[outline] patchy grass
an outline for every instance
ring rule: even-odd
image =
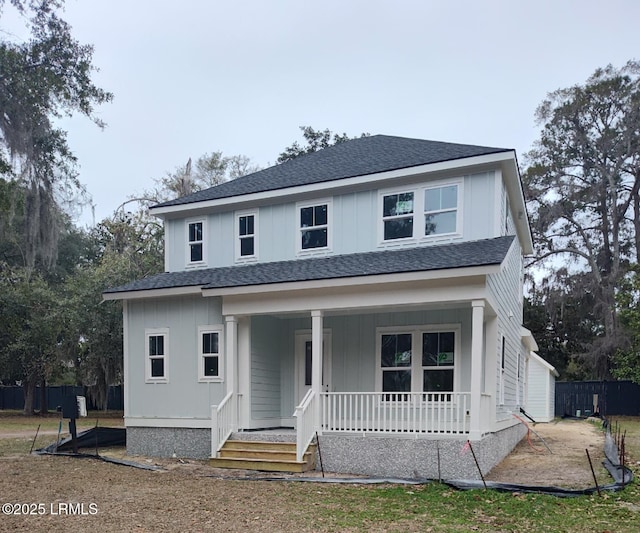
[[[3,439],[8,417],[0,416],[0,503],[19,503],[44,502],[48,511],[51,503],[62,502],[96,503],[99,513],[89,516],[7,516],[0,518],[0,530],[47,531],[63,529],[113,531],[154,531],[203,530],[269,532],[289,531],[312,532],[493,532],[570,533],[637,532],[640,521],[640,486],[636,482],[620,492],[573,498],[559,498],[541,495],[478,490],[459,491],[437,483],[418,486],[398,485],[369,486],[290,482],[244,481],[217,478],[216,471],[208,468],[190,469],[195,463],[170,462],[175,468],[162,472],[150,472],[101,462],[91,459],[27,455],[35,429],[29,424],[30,437]],[[637,460],[640,419],[627,418],[618,422],[627,432],[627,452]],[[37,445],[52,442],[51,434],[39,437]],[[56,418],[52,429],[58,430]]]
[[[616,424],[621,433],[625,435],[625,440],[626,454],[630,467],[635,467],[635,471],[636,475],[640,475],[640,417],[621,416],[617,416],[610,419],[613,434]]]

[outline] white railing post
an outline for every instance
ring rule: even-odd
[[[211,418],[212,422],[211,439],[211,458],[217,458],[218,442],[219,428],[219,424],[217,416],[217,405],[211,405]]]
[[[299,406],[296,407],[294,414],[297,420],[296,425],[296,451],[297,461],[301,462],[308,447],[312,441],[317,427],[315,422],[317,409],[320,398],[314,393],[313,389],[309,389]]]
[[[211,410],[212,426],[211,430],[212,432],[211,439],[212,443],[211,458],[217,457],[219,451],[232,433],[234,429],[236,412],[235,414],[235,397],[232,391],[229,391],[219,405],[212,405]]]

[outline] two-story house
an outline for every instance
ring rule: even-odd
[[[125,417],[128,453],[199,458],[234,456],[225,452],[231,440],[294,440],[295,460],[301,463],[309,444],[319,435],[324,466],[328,471],[412,477],[477,477],[472,457],[461,452],[469,439],[485,472],[504,457],[526,431],[511,414],[524,404],[525,358],[533,341],[522,325],[523,256],[533,252],[515,150],[375,135],[346,142],[151,208],[165,223],[165,273],[105,291],[104,298],[124,301]]]

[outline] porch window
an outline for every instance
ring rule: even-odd
[[[189,263],[201,263],[204,259],[204,248],[203,229],[204,223],[200,221],[188,223],[188,251]]]
[[[306,251],[325,250],[330,248],[331,235],[330,234],[330,215],[331,203],[329,201],[310,205],[300,205],[298,211],[298,225],[299,229],[298,246],[298,251]]]
[[[423,349],[422,354],[423,376],[423,391],[428,392],[452,392],[454,387],[455,342],[455,336],[453,332],[440,332],[430,333],[423,333]]]
[[[419,392],[434,393],[453,392],[455,387],[455,371],[457,344],[457,330],[428,330],[424,327],[398,333],[391,331],[381,333],[379,338],[380,390],[387,393]],[[427,394],[425,399],[430,399],[431,395]]]
[[[382,335],[381,344],[382,392],[411,392],[412,340],[412,333],[403,333],[401,334],[388,334]]]
[[[222,343],[222,326],[199,326],[199,381],[221,381],[222,377],[222,359],[221,355]]]
[[[257,256],[256,243],[256,219],[257,217],[255,213],[249,213],[245,214],[240,214],[237,218],[237,251],[236,255],[238,259],[253,259]]]
[[[405,192],[403,193],[385,195],[383,198],[383,232],[385,241],[413,237],[413,230],[414,196],[414,192]]]
[[[452,233],[456,233],[457,225],[458,185],[448,185],[446,186],[430,188],[425,189],[424,196],[425,236]]]
[[[145,335],[146,345],[146,361],[145,365],[146,371],[146,382],[168,382],[168,330],[164,329],[154,329],[152,330],[147,330]]]

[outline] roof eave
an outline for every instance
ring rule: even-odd
[[[492,164],[508,164],[509,160],[513,161],[517,179],[519,180],[514,150],[505,150],[489,154],[454,159],[375,173],[344,178],[253,193],[177,205],[152,207],[148,209],[150,213],[163,219],[175,216],[191,216],[203,210],[213,209],[224,206],[226,208],[237,204],[254,203],[303,193],[322,192],[326,193],[328,189],[340,189],[389,180],[401,177],[409,177],[415,175],[450,171],[456,169],[469,169],[473,167],[480,167]]]

